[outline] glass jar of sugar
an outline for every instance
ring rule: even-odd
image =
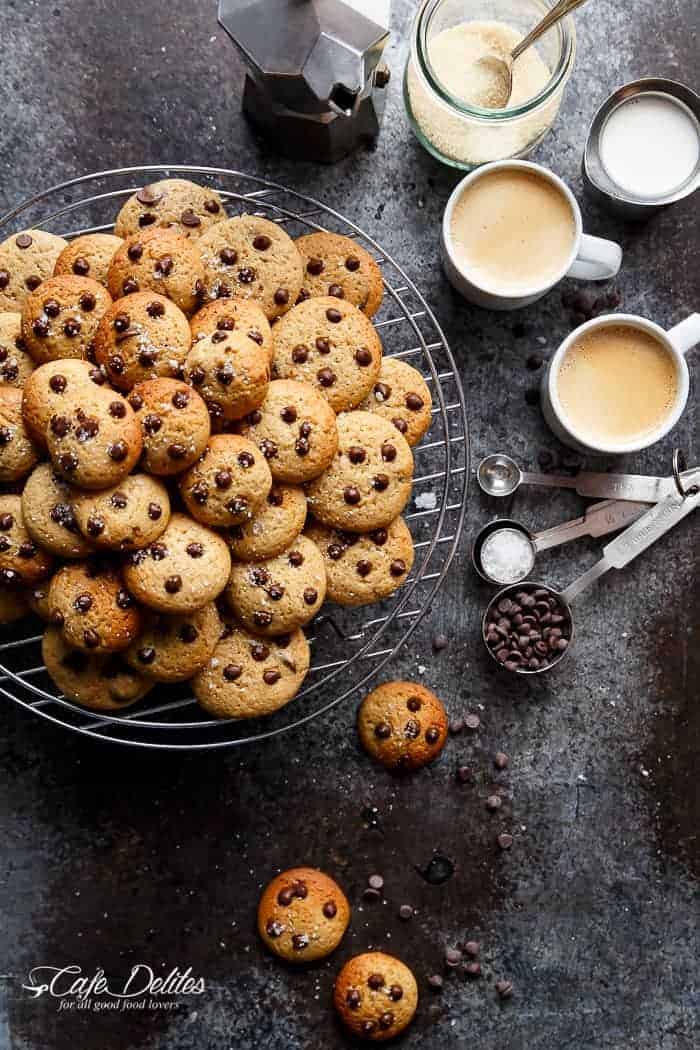
[[[489,92],[477,60],[487,54],[508,52],[530,31],[552,5],[540,0],[425,0],[413,21],[411,47],[404,78],[404,99],[409,120],[418,139],[426,149],[444,163],[467,171],[494,160],[525,156],[541,141],[555,120],[575,59],[575,27],[570,15],[562,20],[519,57],[513,67],[513,91],[506,109],[489,108]]]

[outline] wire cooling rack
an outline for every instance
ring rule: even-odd
[[[468,480],[469,446],[464,394],[450,349],[432,310],[399,265],[363,230],[321,202],[263,178],[225,169],[182,166],[148,166],[105,171],[70,180],[34,196],[0,218],[0,241],[23,228],[38,227],[71,238],[85,233],[109,231],[122,202],[145,183],[172,176],[189,178],[217,189],[230,214],[250,210],[282,224],[293,238],[311,230],[330,230],[358,239],[381,263],[385,284],[384,304],[373,320],[384,345],[385,355],[404,359],[422,372],[433,394],[433,420],[429,433],[415,449],[414,495],[403,514],[412,532],[416,555],[413,570],[401,590],[377,605],[349,609],[327,604],[307,630],[312,654],[311,669],[298,696],[283,709],[264,719],[215,721],[207,718],[186,687],[158,686],[138,704],[118,714],[98,714],[67,701],[54,687],[41,661],[41,622],[32,619],[0,630],[0,693],[41,717],[66,728],[100,740],[162,750],[214,749],[240,745],[286,732],[321,715],[368,686],[402,646],[406,645],[439,590],[458,546],[464,518]]]

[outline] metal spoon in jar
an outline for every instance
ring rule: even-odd
[[[510,53],[505,55],[494,53],[483,56],[475,63],[489,78],[490,86],[488,98],[485,102],[486,108],[501,109],[507,106],[512,93],[513,64],[515,60],[550,28],[566,15],[582,5],[586,0],[560,0],[518,44]]]

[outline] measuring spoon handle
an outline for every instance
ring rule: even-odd
[[[624,567],[686,517],[700,505],[700,492],[682,499],[677,494],[669,496],[653,506],[623,532],[603,548],[603,557],[585,573],[571,584],[561,593],[566,602],[570,603],[587,587],[611,568],[620,569]]]
[[[571,541],[582,536],[602,536],[620,529],[640,517],[648,508],[647,503],[615,500],[606,500],[588,507],[584,515],[535,534],[532,539],[536,551],[546,550]]]
[[[535,472],[529,472],[523,471],[521,474],[521,483],[550,487],[576,489],[577,485],[577,478],[552,474],[546,474]]]

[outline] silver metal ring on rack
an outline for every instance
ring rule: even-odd
[[[700,486],[696,484],[686,487],[683,482],[681,475],[687,469],[687,465],[685,456],[681,450],[677,448],[673,451],[672,466],[672,472],[675,484],[680,496],[684,499],[692,495],[696,495],[700,490]]]
[[[210,720],[185,688],[157,686],[145,699],[120,714],[89,711],[61,697],[48,677],[40,657],[41,625],[35,620],[0,629],[0,694],[54,723],[90,737],[153,749],[196,750],[230,747],[274,736],[311,721],[368,686],[415,632],[442,583],[457,550],[464,521],[469,470],[469,448],[465,402],[460,378],[446,339],[431,309],[401,267],[361,228],[321,202],[265,179],[222,168],[154,165],[99,172],[71,180],[34,196],[0,218],[0,240],[23,228],[41,227],[70,238],[111,229],[119,206],[144,183],[171,176],[195,179],[214,187],[233,210],[253,210],[285,226],[293,237],[312,230],[330,230],[358,239],[382,265],[386,292],[382,309],[372,321],[383,339],[385,354],[406,360],[421,371],[433,394],[433,424],[427,437],[413,450],[416,464],[413,499],[403,514],[412,531],[416,556],[413,570],[401,590],[377,605],[361,608],[325,607],[311,626],[312,667],[300,693],[291,703],[265,720]]]

